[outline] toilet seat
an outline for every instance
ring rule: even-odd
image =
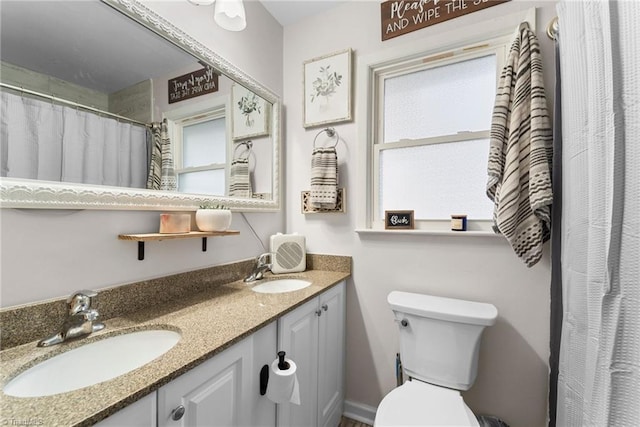
[[[479,426],[477,419],[465,403],[459,391],[437,386],[416,380],[412,380],[395,389],[385,396],[378,407],[374,423],[375,427],[390,426]]]

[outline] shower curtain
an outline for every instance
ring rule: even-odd
[[[562,270],[563,313],[558,384],[557,426],[640,426],[640,54],[640,41],[637,30],[640,25],[640,7],[635,1],[563,1],[558,5],[562,75],[563,199],[561,260]]]
[[[146,131],[143,126],[124,123],[89,112],[2,91],[1,96],[0,142],[1,176],[8,177],[140,188],[144,188],[146,183],[147,162]]]

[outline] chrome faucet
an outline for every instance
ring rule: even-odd
[[[97,310],[91,308],[91,299],[97,296],[97,292],[89,290],[82,290],[74,293],[67,299],[68,311],[68,316],[63,323],[60,332],[53,335],[38,342],[37,347],[45,347],[61,343],[76,338],[85,336],[97,331],[104,329],[105,325],[100,322],[95,322],[99,315]]]
[[[271,270],[272,266],[272,262],[267,262],[267,259],[271,260],[271,253],[263,253],[258,257],[256,261],[256,265],[250,275],[244,279],[244,282],[253,282],[257,280],[261,280],[264,276],[264,272]]]

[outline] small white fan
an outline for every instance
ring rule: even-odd
[[[272,266],[271,271],[275,274],[301,272],[306,269],[306,258],[305,237],[297,234],[287,234],[277,233],[276,235],[272,235],[270,239],[270,245],[272,256]]]

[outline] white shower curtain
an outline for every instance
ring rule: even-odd
[[[1,175],[8,177],[140,188],[146,187],[147,169],[146,130],[144,126],[123,123],[111,118],[102,117],[93,113],[32,98],[16,95],[2,91],[1,96],[2,116],[0,120]]]
[[[640,53],[640,5],[634,1],[562,1],[559,6],[562,89],[563,177],[562,252],[563,321],[559,368],[557,426],[640,426]]]

